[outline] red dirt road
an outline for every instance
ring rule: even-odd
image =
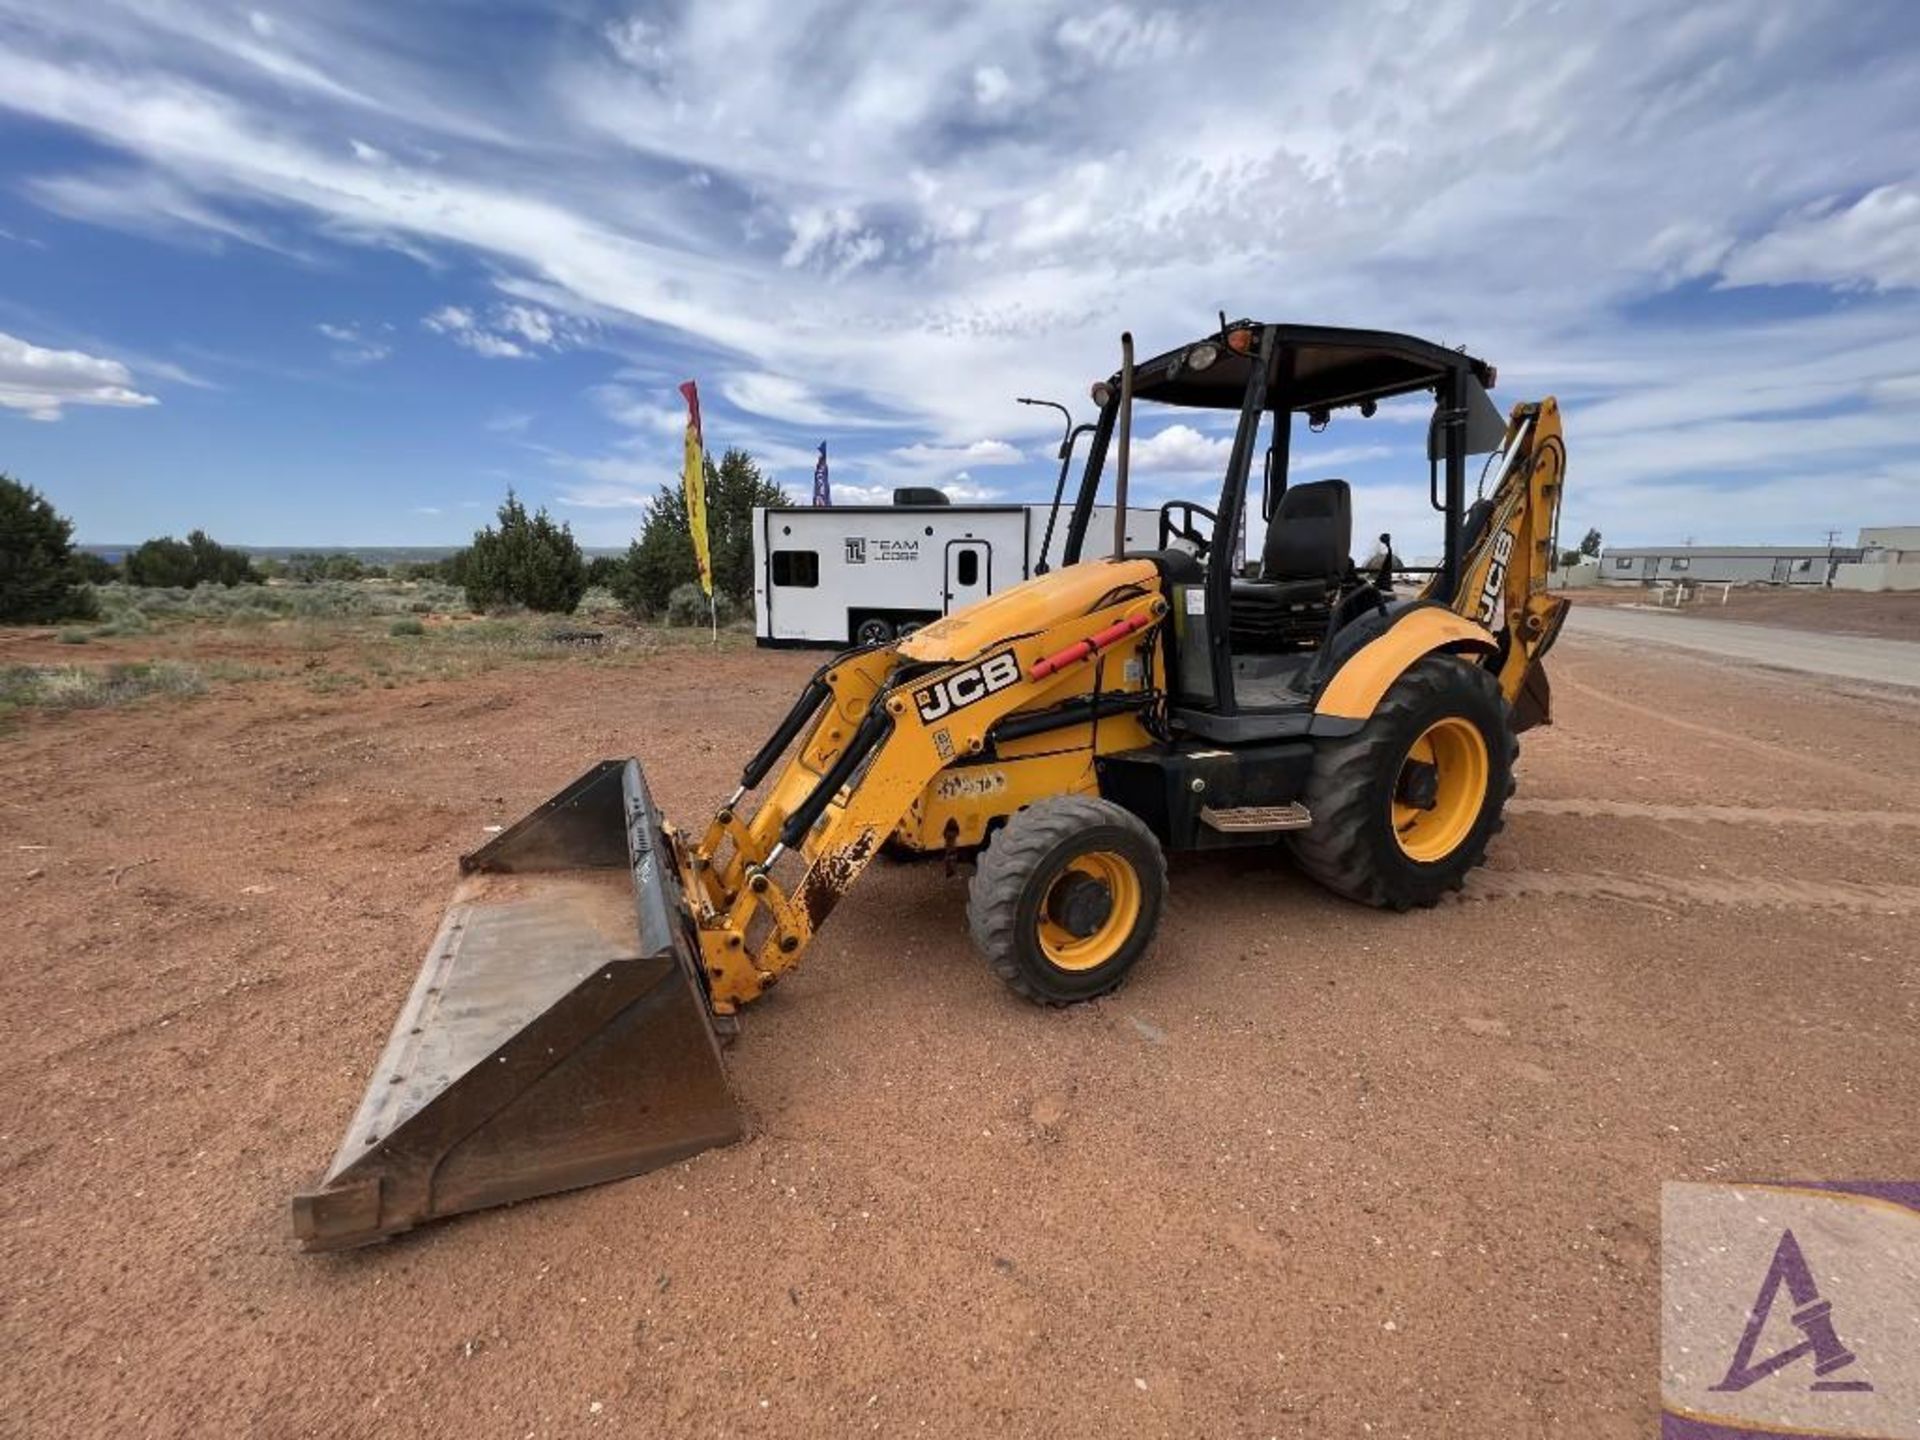
[[[285,1203],[331,1156],[452,888],[455,857],[602,756],[638,752],[669,815],[694,818],[720,799],[811,663],[793,655],[666,653],[643,669],[516,664],[467,679],[325,696],[271,680],[115,711],[33,717],[0,741],[0,856],[13,951],[0,983],[0,1165],[0,1432],[23,1435],[1286,1435],[1646,1437],[1657,1429],[1659,1187],[1662,1180],[1920,1175],[1912,1076],[1920,1069],[1919,707],[1913,699],[1569,638],[1554,661],[1560,723],[1527,737],[1512,819],[1466,899],[1422,916],[1379,915],[1322,895],[1277,858],[1176,862],[1168,922],[1132,984],[1099,1004],[1045,1013],[1006,995],[965,941],[964,886],[933,865],[875,868],[847,899],[794,980],[752,1012],[730,1062],[753,1138],[652,1176],[440,1225],[375,1250],[315,1258],[293,1252]]]

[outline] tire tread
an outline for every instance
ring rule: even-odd
[[[1078,999],[1053,997],[1037,988],[1017,960],[1020,900],[1031,877],[1049,853],[1063,841],[1096,827],[1115,826],[1131,831],[1144,841],[1154,863],[1154,874],[1142,878],[1164,896],[1166,885],[1166,861],[1156,836],[1137,816],[1110,801],[1087,795],[1055,796],[1015,813],[981,852],[969,889],[967,914],[970,936],[993,970],[1014,992],[1035,1003],[1052,1006],[1080,1003]]]

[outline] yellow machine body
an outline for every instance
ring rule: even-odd
[[[657,813],[635,761],[604,761],[462,864],[468,875],[395,1028],[363,1104],[324,1181],[295,1198],[294,1230],[314,1250],[369,1243],[440,1215],[631,1174],[735,1138],[743,1131],[718,1054],[732,1017],[798,964],[838,903],[885,847],[932,854],[977,851],[1025,810],[1052,802],[1054,817],[1119,812],[1158,857],[1140,810],[1125,810],[1102,783],[1107,769],[1151,772],[1168,755],[1205,766],[1239,761],[1179,727],[1172,607],[1196,598],[1170,551],[1073,563],[958,610],[894,644],[850,650],[823,665],[776,733],[746,767],[739,790],[699,829],[680,829]],[[1330,646],[1343,612],[1334,604],[1304,692],[1285,715],[1285,743],[1246,747],[1246,762],[1294,775],[1326,745],[1361,735],[1402,677],[1441,653],[1497,676],[1499,695],[1485,703],[1519,730],[1548,718],[1542,658],[1562,623],[1567,602],[1547,591],[1565,457],[1557,405],[1550,399],[1513,408],[1496,480],[1452,550],[1459,578],[1444,603],[1390,604],[1343,579],[1349,597],[1378,603],[1365,644]],[[1134,870],[1125,833],[1075,861],[1081,906],[1095,884],[1106,893],[1082,929],[1065,909],[1039,922],[1049,953],[1074,958],[1106,915],[1157,914],[1159,876]],[[1453,845],[1445,802],[1463,722],[1437,716],[1406,754],[1415,785],[1391,799],[1408,857]],[[1207,821],[1228,828],[1310,826],[1313,816],[1285,796]],[[1481,775],[1507,758],[1472,742]],[[1175,786],[1184,804],[1205,782]],[[1365,813],[1384,824],[1384,798]]]

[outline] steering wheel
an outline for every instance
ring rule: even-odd
[[[1170,549],[1170,541],[1177,538],[1189,542],[1197,559],[1204,560],[1213,545],[1213,529],[1217,527],[1217,516],[1214,511],[1202,505],[1186,500],[1175,500],[1164,503],[1160,510],[1158,549]],[[1209,529],[1203,533],[1194,523],[1195,515],[1204,517],[1209,523]],[[1182,513],[1182,520],[1177,524],[1172,517],[1176,510]]]

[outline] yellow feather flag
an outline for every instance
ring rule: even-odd
[[[697,387],[691,380],[678,387],[688,406],[688,420],[685,435],[683,484],[691,537],[702,590],[710,600],[713,590],[707,519],[703,444]]]

